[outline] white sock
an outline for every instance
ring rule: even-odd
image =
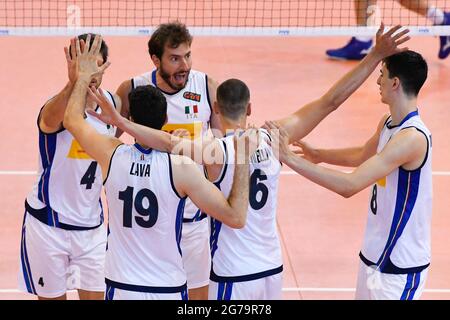
[[[428,8],[427,14],[427,18],[435,25],[442,25],[444,22],[444,14],[443,10],[440,9],[433,6],[432,6]]]
[[[356,39],[356,40],[364,42],[368,42],[368,41],[372,40],[372,37],[368,36],[359,36],[355,37]]]

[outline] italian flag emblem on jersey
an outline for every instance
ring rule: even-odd
[[[193,107],[189,106],[185,106],[185,114],[193,114],[191,113],[197,114],[198,112],[198,106],[196,105],[192,106]]]

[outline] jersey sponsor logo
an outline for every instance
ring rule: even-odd
[[[377,181],[377,184],[382,187],[385,187],[386,185],[386,177],[383,178]]]
[[[201,101],[201,95],[199,94],[193,93],[188,91],[184,93],[183,96],[185,99],[194,101],[199,102]]]
[[[67,158],[76,159],[88,159],[92,160],[92,159],[74,138],[72,141],[72,142],[71,146],[67,155]]]
[[[193,139],[200,137],[202,132],[202,123],[200,122],[192,122],[194,123],[178,124],[167,124],[162,127],[162,130],[171,134],[172,133],[176,130],[178,129],[182,129],[187,130],[190,134],[190,138]]]

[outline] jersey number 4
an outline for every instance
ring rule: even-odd
[[[261,182],[267,180],[267,176],[264,171],[260,169],[256,169],[252,174],[250,178],[250,191],[249,198],[250,206],[255,210],[259,210],[263,208],[267,202],[269,191],[266,185]],[[258,194],[262,195],[258,201]]]
[[[123,191],[119,192],[119,199],[124,202],[123,211],[123,226],[128,228],[132,228],[133,218],[132,220],[133,205],[135,210],[139,215],[135,217],[135,221],[140,227],[145,228],[150,228],[156,223],[158,216],[158,202],[155,194],[150,190],[144,188],[137,192],[134,198],[134,188],[129,186]]]
[[[97,163],[96,161],[93,161],[89,166],[86,172],[83,176],[80,182],[81,185],[86,185],[86,189],[91,189],[96,177],[94,176],[96,175]]]

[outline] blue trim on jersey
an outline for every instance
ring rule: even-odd
[[[401,300],[413,300],[414,296],[415,293],[420,283],[420,273],[411,273],[407,275],[407,281],[404,290],[400,299]]]
[[[134,147],[137,149],[142,153],[146,154],[150,154],[152,152],[152,148],[146,149],[137,143],[136,144],[135,142]]]
[[[108,246],[109,242],[108,241],[110,233],[110,229],[109,222],[108,220],[107,229],[107,238],[106,247],[106,251],[108,250]]]
[[[218,287],[217,300],[222,301],[227,301],[231,300],[231,299],[233,284],[232,282],[220,282],[219,284],[218,282]]]
[[[194,217],[192,218],[183,218],[183,223],[188,223],[197,222],[202,220],[207,217],[207,214],[200,211],[202,210],[198,209]]]
[[[104,215],[103,208],[101,200],[101,198],[99,198],[99,202],[101,210],[100,215],[100,224],[103,224],[104,220]]]
[[[184,291],[182,290],[187,290],[187,285],[186,283],[180,286],[174,287],[161,287],[145,286],[141,286],[122,283],[116,282],[105,278],[105,283],[108,285],[117,289],[136,292],[155,293],[180,293]]]
[[[418,116],[418,110],[415,111],[411,112],[397,125],[393,126],[391,126],[389,122],[387,125],[386,125],[388,129],[391,129],[399,127],[406,122],[406,121],[415,116]]]
[[[157,83],[156,75],[157,69],[153,70],[153,71],[151,75],[151,80],[153,84],[156,88],[158,88]]]
[[[222,226],[222,222],[211,217],[211,221],[210,226],[211,228],[210,233],[210,243],[211,257],[213,258],[216,251],[218,247],[218,240],[220,231]]]
[[[49,206],[50,206],[49,195],[49,187],[50,173],[52,164],[56,150],[57,134],[45,134],[41,132],[39,134],[39,149],[43,170],[38,186],[38,197],[40,201]],[[53,219],[50,216],[49,219]]]
[[[219,178],[214,183],[215,186],[220,190],[221,190],[220,185],[224,178],[226,174],[228,167],[228,163],[230,162],[228,158],[228,153],[226,144],[224,140],[218,140],[222,143],[224,150],[224,162],[221,174]]]
[[[409,172],[399,168],[398,179],[397,196],[394,214],[389,236],[385,247],[377,263],[378,268],[383,272],[387,263],[390,259],[390,256],[397,242],[405,228],[413,210],[417,198],[420,180],[420,170]]]
[[[206,95],[207,101],[210,108],[211,114],[213,111],[212,104],[210,100],[209,92],[208,81],[208,77],[205,73],[205,81]]]
[[[186,199],[186,197],[181,199],[180,200],[177,209],[176,219],[175,228],[176,239],[178,250],[181,256],[182,256],[181,242],[182,234],[182,226],[184,211]]]
[[[115,288],[107,284],[106,287],[105,297],[105,301],[110,301],[114,300]]]
[[[25,199],[25,207],[28,213],[35,218],[41,222],[51,227],[54,227],[66,230],[75,231],[82,231],[95,229],[101,226],[102,223],[96,226],[90,227],[84,227],[71,225],[59,222],[58,213],[52,209],[48,206],[40,209],[35,209],[30,206]]]
[[[26,286],[29,293],[37,295],[34,285],[32,277],[32,274],[29,262],[26,246],[26,229],[25,225],[26,217],[27,212],[25,210],[22,228],[21,247],[21,260],[23,275]]]
[[[110,96],[113,103],[115,109],[117,109],[117,107],[113,94],[107,90],[106,91]]]
[[[177,196],[181,199],[183,199],[183,197],[180,196],[175,187],[174,181],[173,180],[173,176],[171,160],[171,155],[168,153],[166,153],[168,157],[168,161],[169,171],[170,181],[172,189]],[[187,198],[187,194],[186,196],[184,198]]]
[[[383,273],[390,274],[400,274],[417,273],[422,271],[429,267],[430,263],[420,266],[408,268],[402,268],[395,266],[392,262],[390,258],[389,258],[382,271],[378,270]],[[362,262],[369,266],[369,267],[376,266],[376,263],[369,260],[361,253],[360,251],[359,256]]]
[[[283,265],[279,266],[279,267],[261,272],[257,273],[239,276],[220,276],[214,273],[213,268],[214,267],[211,268],[210,279],[211,280],[215,282],[240,282],[251,281],[271,276],[278,274],[282,272],[283,272]]]
[[[181,300],[189,300],[188,297],[188,291],[189,290],[185,289],[181,292]]]

